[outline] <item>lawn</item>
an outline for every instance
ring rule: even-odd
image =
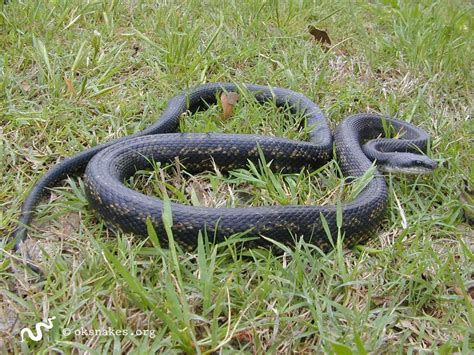
[[[403,353],[410,352],[467,353],[474,348],[474,232],[465,221],[459,197],[465,180],[474,186],[474,125],[472,119],[473,57],[473,7],[469,1],[324,0],[162,1],[10,1],[0,4],[0,236],[0,353],[118,353],[122,352],[211,353]],[[161,249],[153,232],[147,240],[109,229],[88,207],[81,176],[58,185],[40,205],[26,248],[46,275],[42,280],[21,263],[22,254],[13,253],[5,238],[14,230],[22,202],[39,177],[56,163],[98,143],[140,131],[158,119],[170,98],[187,88],[214,81],[280,86],[302,93],[319,104],[334,128],[347,114],[373,112],[394,116],[422,127],[432,136],[428,154],[439,163],[433,175],[413,176],[385,175],[390,192],[387,218],[369,243],[348,250],[339,245],[326,255],[310,244],[299,242],[291,249],[275,245],[276,254],[263,249],[241,249],[243,234],[215,246],[201,235],[197,250],[185,251],[170,237],[170,249]],[[166,191],[170,199],[191,205],[238,206],[298,203],[325,204],[348,200],[355,187],[340,177],[335,159],[316,172],[271,176],[262,166],[223,174],[216,170],[191,176],[175,163],[138,174],[126,183],[150,194],[159,195]],[[232,117],[222,121],[219,105],[181,120],[182,131],[252,133],[302,139],[306,138],[297,121],[269,104],[261,106],[245,96],[236,104]],[[21,341],[20,330],[54,317],[52,329],[43,331],[43,339]],[[332,44],[318,42],[308,30],[308,25],[326,31]]]

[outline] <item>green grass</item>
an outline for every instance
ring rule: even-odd
[[[276,1],[149,1],[41,1],[19,2],[14,0],[0,6],[0,198],[0,235],[5,236],[13,231],[23,199],[42,173],[61,160],[95,144],[138,131],[155,121],[171,97],[187,87],[215,81],[246,82],[286,87],[303,93],[318,103],[329,118],[333,128],[348,114],[364,111],[393,115],[425,128],[432,138],[429,154],[440,164],[433,176],[387,176],[390,198],[387,218],[373,240],[352,250],[343,249],[334,235],[335,251],[325,255],[313,246],[299,241],[293,250],[276,245],[283,252],[276,256],[264,250],[242,250],[239,246],[245,235],[235,236],[219,246],[207,242],[212,236],[200,235],[198,250],[183,251],[170,235],[157,237],[151,229],[147,241],[124,233],[114,233],[88,209],[81,180],[69,180],[42,203],[28,245],[37,262],[46,272],[46,280],[39,282],[3,242],[0,246],[0,353],[104,352],[275,353],[306,352],[351,353],[468,353],[474,346],[474,248],[472,227],[464,223],[459,199],[463,177],[474,183],[474,126],[472,122],[473,8],[469,1]],[[296,203],[324,204],[352,198],[363,181],[350,184],[338,178],[336,161],[318,171],[299,174],[272,174],[262,165],[224,175],[216,171],[191,176],[178,165],[158,166],[153,171],[137,174],[128,183],[144,191],[193,205],[230,206]],[[296,120],[268,105],[262,107],[245,98],[238,103],[233,118],[221,123],[219,106],[182,120],[182,130],[190,132],[214,131],[263,134],[302,139],[306,136]],[[41,341],[20,343],[20,330],[54,316],[54,326]],[[327,30],[334,46],[326,52],[308,34],[308,24]],[[103,336],[80,331],[98,331],[109,328],[129,334]],[[159,238],[170,239],[170,249],[159,248]],[[153,336],[134,335],[134,331],[153,330]]]

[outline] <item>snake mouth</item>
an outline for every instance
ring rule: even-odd
[[[429,174],[433,172],[437,167],[437,163],[428,157],[424,155],[417,154],[405,152],[394,152],[389,154],[388,160],[380,161],[378,165],[381,171],[390,173],[411,174]]]
[[[386,173],[403,174],[411,174],[415,175],[424,174],[431,174],[436,169],[437,165],[434,161],[433,164],[420,166],[421,165],[407,166],[406,166],[383,165],[379,166],[380,170]]]

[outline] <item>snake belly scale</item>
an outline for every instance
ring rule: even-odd
[[[153,125],[138,133],[87,150],[55,166],[40,179],[25,201],[16,234],[17,246],[26,238],[26,229],[31,221],[35,207],[48,188],[68,176],[85,173],[86,195],[91,207],[106,221],[137,235],[147,236],[146,222],[149,218],[165,246],[167,241],[162,220],[163,201],[151,196],[144,195],[125,186],[124,181],[138,170],[150,168],[153,162],[173,162],[177,156],[191,173],[212,168],[212,161],[222,170],[246,167],[249,161],[257,162],[259,149],[275,171],[298,171],[304,166],[316,168],[328,162],[333,156],[333,137],[328,122],[318,106],[302,94],[285,89],[249,84],[242,88],[251,92],[259,102],[272,101],[278,106],[286,106],[292,114],[303,113],[310,131],[308,142],[266,136],[210,133],[176,133],[182,113],[200,111],[216,103],[219,93],[240,90],[236,85],[228,83],[214,83],[187,90],[171,99],[161,116]],[[324,230],[321,215],[325,218],[331,234],[335,236],[338,229],[336,221],[336,206],[287,205],[281,206],[234,208],[218,208],[194,207],[171,202],[174,239],[188,248],[195,248],[199,231],[206,231],[210,240],[218,242],[236,233],[246,232],[256,238],[249,242],[249,246],[267,246],[270,242],[264,236],[286,244],[291,244],[300,236],[324,250],[330,249],[330,242]],[[334,138],[337,156],[344,176],[360,177],[372,166],[372,160],[392,152],[404,154],[426,149],[428,135],[421,129],[406,122],[373,114],[359,114],[345,118],[337,128]],[[344,243],[348,246],[365,241],[384,218],[387,204],[387,188],[383,177],[376,169],[374,176],[354,200],[341,206]],[[380,139],[377,148],[366,147],[374,154],[369,159],[363,143],[381,136],[387,124],[403,135],[403,139]]]

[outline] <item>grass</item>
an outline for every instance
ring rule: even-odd
[[[23,199],[42,173],[61,160],[97,143],[139,131],[158,118],[169,99],[183,89],[205,82],[224,81],[247,82],[286,87],[303,93],[320,105],[334,128],[346,114],[366,111],[393,115],[426,128],[432,138],[429,154],[440,163],[432,177],[387,176],[390,198],[388,215],[373,241],[349,251],[336,242],[335,251],[325,255],[313,246],[300,242],[276,256],[265,250],[240,250],[239,243],[246,235],[235,236],[219,246],[207,242],[212,236],[200,235],[198,250],[183,251],[170,235],[157,237],[151,229],[147,240],[107,229],[88,209],[81,180],[70,180],[54,189],[50,198],[43,202],[30,237],[29,248],[47,274],[39,283],[2,241],[0,264],[0,351],[18,353],[81,352],[262,353],[318,352],[339,353],[468,353],[474,346],[473,275],[473,230],[463,219],[459,198],[463,176],[474,185],[472,117],[472,5],[467,1],[290,1],[186,1],[168,2],[136,1],[52,1],[20,2],[12,0],[0,6],[0,180],[0,235],[9,235],[15,226]],[[359,188],[338,178],[336,161],[317,171],[286,175],[269,173],[263,165],[223,175],[216,171],[190,176],[179,165],[163,166],[137,175],[128,183],[142,190],[188,204],[233,205],[301,203],[331,203],[350,198]],[[282,111],[241,99],[230,121],[219,122],[219,107],[183,119],[182,129],[189,132],[206,131],[270,134],[302,140],[306,133]],[[20,342],[20,329],[54,316],[54,326],[41,341]],[[333,46],[326,52],[308,34],[308,24],[328,30]],[[159,248],[159,237],[170,241],[170,249]],[[111,329],[125,334],[96,334]]]

